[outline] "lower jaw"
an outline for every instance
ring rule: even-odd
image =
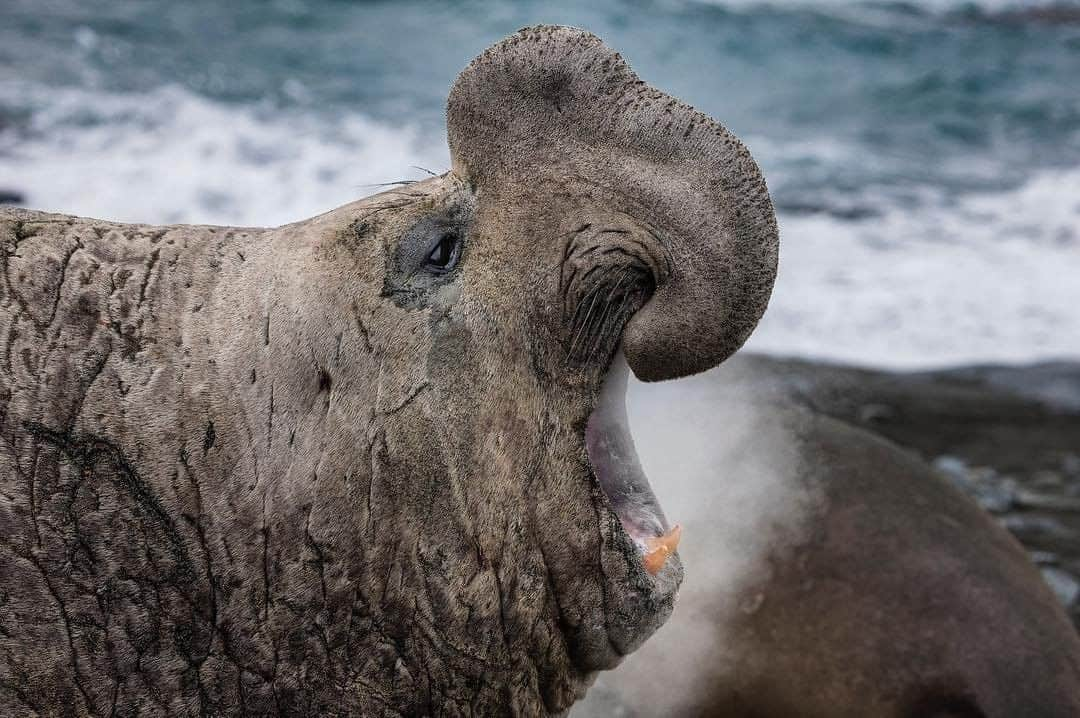
[[[628,426],[625,398],[630,369],[619,351],[605,376],[593,411],[588,419],[584,438],[594,484],[592,498],[599,508],[600,562],[588,567],[590,578],[602,584],[599,603],[593,602],[571,629],[569,644],[571,659],[586,680],[593,672],[615,668],[628,653],[635,650],[665,622],[671,613],[683,575],[681,561],[673,549],[679,530],[670,526],[642,471]]]
[[[618,526],[612,515],[603,532],[605,548],[601,550],[600,575],[596,577],[604,586],[601,592],[602,599],[591,619],[582,620],[580,639],[575,648],[586,649],[577,653],[576,664],[587,673],[615,668],[625,656],[639,648],[671,615],[683,575],[682,565],[677,553],[666,556],[661,569],[654,574],[647,569],[640,546]]]

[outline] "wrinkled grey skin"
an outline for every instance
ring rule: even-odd
[[[715,365],[740,346],[764,310],[775,273],[777,232],[765,184],[746,150],[718,124],[644,84],[596,37],[571,28],[540,27],[522,31],[489,50],[462,73],[448,100],[452,172],[280,228],[146,227],[11,209],[0,213],[4,281],[0,289],[0,715],[308,714],[398,715],[555,714],[565,711],[597,671],[613,666],[665,621],[682,575],[677,557],[652,577],[597,483],[586,452],[583,431],[619,340],[633,370],[647,380],[679,376]],[[444,275],[427,270],[424,257],[447,232],[459,239],[460,261]]]

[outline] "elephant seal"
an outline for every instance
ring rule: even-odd
[[[670,526],[620,435],[619,411],[600,406],[605,374],[620,348],[636,375],[655,381],[697,372],[721,362],[742,344],[765,309],[775,276],[778,233],[766,184],[746,149],[718,123],[643,83],[615,53],[586,31],[548,26],[524,29],[481,54],[459,77],[449,96],[447,118],[452,171],[278,229],[130,225],[13,209],[0,210],[3,274],[0,302],[0,715],[535,715],[564,713],[597,673],[637,648],[668,617],[682,573]]]
[[[663,504],[684,523],[687,537],[681,549],[688,574],[671,621],[615,671],[603,675],[572,716],[697,716],[935,718],[1050,718],[1080,715],[1080,643],[1074,628],[1020,545],[985,513],[914,456],[886,440],[805,407],[786,388],[785,366],[741,356],[715,370],[673,386],[642,387],[636,398],[654,431],[635,431],[644,464],[664,496]]]

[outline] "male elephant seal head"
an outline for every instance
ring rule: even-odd
[[[647,381],[682,376],[713,367],[741,346],[765,309],[775,274],[778,239],[772,206],[761,174],[743,145],[716,122],[641,82],[619,55],[587,32],[562,26],[524,29],[481,54],[459,77],[449,96],[447,118],[453,169],[447,175],[388,194],[357,226],[376,266],[386,269],[371,320],[381,338],[381,365],[403,387],[425,387],[386,424],[392,459],[407,465],[417,500],[445,493],[454,499],[423,508],[425,539],[446,547],[449,558],[475,548],[481,566],[491,565],[498,590],[500,639],[518,644],[549,710],[564,708],[595,671],[613,666],[657,628],[670,613],[682,570],[676,556],[650,573],[642,560],[651,540],[671,530],[648,487],[626,435],[619,348],[636,374]],[[454,601],[476,590],[461,561],[448,560]]]
[[[715,121],[641,81],[622,58],[589,33],[571,28],[541,26],[522,30],[486,51],[461,74],[449,97],[448,130],[455,175],[467,179],[478,194],[505,208],[497,219],[523,250],[538,253],[542,247],[567,249],[568,255],[556,258],[566,269],[596,269],[597,277],[573,277],[557,289],[575,309],[596,289],[605,290],[604,299],[629,295],[626,304],[607,318],[623,332],[623,351],[638,378],[648,381],[679,377],[710,369],[742,346],[766,308],[776,274],[778,237],[773,207],[761,173],[743,144]],[[564,335],[570,327],[564,321],[557,330]]]
[[[89,713],[172,706],[166,712],[441,715],[561,713],[583,692],[595,671],[612,667],[666,620],[681,578],[675,531],[656,504],[627,435],[623,397],[628,368],[647,381],[687,375],[715,365],[741,346],[765,308],[776,269],[777,231],[764,181],[743,145],[712,120],[641,82],[617,54],[586,32],[560,26],[524,29],[479,56],[458,78],[447,103],[452,171],[276,229],[133,226],[14,210],[0,212],[2,320],[13,360],[0,364],[0,469],[3,586],[13,615],[36,616],[0,631],[0,675],[42,675],[41,696],[73,697]],[[54,601],[81,616],[76,626],[36,614]],[[26,696],[0,690],[2,708]]]
[[[519,646],[549,710],[564,709],[596,670],[610,668],[651,634],[669,615],[682,572],[677,556],[648,570],[643,559],[657,537],[671,533],[625,434],[625,365],[646,381],[673,378],[709,369],[742,345],[764,310],[775,278],[778,239],[773,210],[761,173],[742,144],[715,121],[643,83],[620,57],[593,35],[573,28],[541,26],[522,30],[484,52],[461,74],[449,95],[447,121],[453,168],[447,175],[390,194],[360,222],[375,263],[386,270],[372,319],[383,339],[381,362],[402,386],[425,387],[386,427],[394,458],[408,465],[418,500],[437,486],[461,503],[427,507],[422,531],[439,537],[451,558],[473,546],[498,583],[500,637]],[[470,570],[452,578],[455,600],[474,589]]]

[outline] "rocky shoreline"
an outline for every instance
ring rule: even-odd
[[[919,455],[958,488],[964,491],[1021,541],[1076,624],[1080,628],[1080,362],[1050,362],[1018,367],[976,366],[925,372],[892,372],[755,355],[741,355],[732,361],[740,365],[740,390],[780,403],[794,402],[881,435]]]

